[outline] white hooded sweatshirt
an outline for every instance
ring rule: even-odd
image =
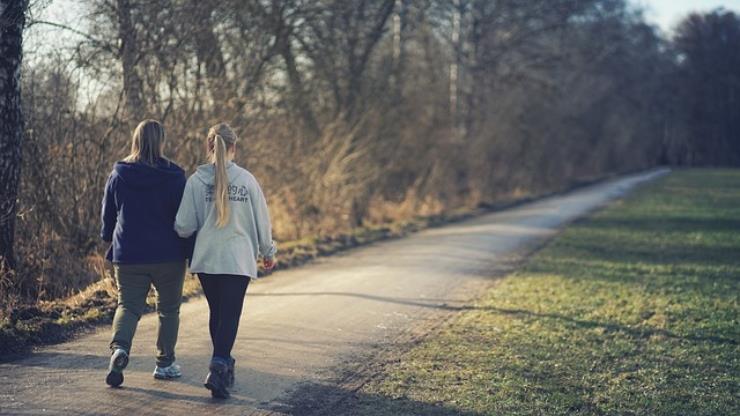
[[[226,274],[257,277],[257,258],[259,254],[266,258],[272,258],[277,251],[272,238],[269,214],[265,198],[257,180],[251,173],[230,161],[226,167],[229,183],[228,187],[230,215],[228,223],[222,228],[215,227],[218,216],[213,197],[215,178],[215,165],[209,164],[199,166],[195,173],[187,180],[183,196],[175,219],[175,231],[182,237],[188,237],[197,233],[190,269],[191,273]]]

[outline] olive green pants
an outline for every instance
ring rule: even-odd
[[[118,305],[113,319],[111,349],[121,348],[130,353],[133,338],[140,318],[146,306],[146,301],[150,286],[154,286],[156,297],[156,307],[159,318],[159,326],[156,346],[157,350],[156,362],[158,366],[163,367],[171,365],[175,360],[175,346],[177,341],[179,325],[179,313],[181,302],[186,265],[183,261],[179,262],[152,264],[115,264],[114,268],[118,291]]]

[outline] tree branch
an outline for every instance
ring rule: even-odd
[[[75,34],[84,38],[89,41],[94,45],[103,49],[107,51],[117,55],[117,50],[110,44],[95,38],[90,35],[86,33],[66,25],[60,23],[42,20],[31,20],[26,27],[31,27],[38,24],[45,25],[64,30]]]

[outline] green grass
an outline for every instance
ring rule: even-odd
[[[505,278],[471,310],[462,313],[444,329],[403,355],[400,361],[387,367],[384,374],[358,392],[351,414],[368,414],[569,415],[573,414],[708,415],[740,415],[740,170],[697,170],[674,172],[586,220],[575,223],[538,253],[519,271]]]

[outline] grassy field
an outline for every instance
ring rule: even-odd
[[[740,170],[695,170],[675,172],[586,220],[574,224],[532,258],[522,270],[505,278],[471,310],[461,313],[446,328],[403,355],[400,361],[387,366],[383,375],[360,390],[347,413],[366,415],[400,414],[530,415],[538,414],[740,415]]]

